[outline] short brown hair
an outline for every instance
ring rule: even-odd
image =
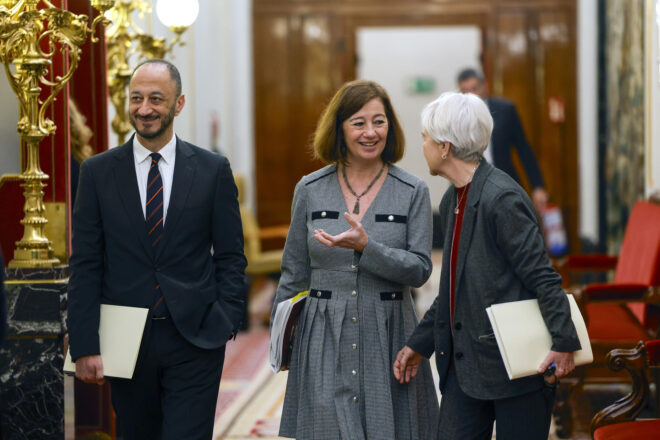
[[[394,111],[386,91],[376,82],[361,80],[355,80],[344,84],[335,94],[321,116],[314,135],[313,146],[314,157],[326,163],[332,163],[336,162],[345,163],[347,151],[342,125],[344,121],[357,112],[368,102],[376,98],[380,99],[384,107],[389,126],[385,148],[381,154],[381,159],[385,162],[395,163],[402,158],[405,151],[405,141],[403,132]]]

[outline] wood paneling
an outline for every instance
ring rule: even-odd
[[[301,176],[312,171],[322,165],[313,161],[309,146],[318,116],[340,82],[335,60],[336,39],[333,35],[332,17],[320,15],[285,15],[276,14],[255,17],[255,48],[255,116],[258,127],[255,134],[256,179],[259,220],[265,225],[288,223],[291,199],[295,185]]]
[[[526,134],[539,163],[552,202],[558,204],[563,210],[571,244],[577,245],[577,156],[576,133],[575,66],[575,31],[573,11],[567,8],[537,10],[507,10],[497,14],[497,33],[492,84],[493,94],[511,99],[516,105]],[[563,106],[564,122],[550,118],[550,102]],[[524,187],[530,188],[523,169],[519,173]]]
[[[574,249],[579,249],[578,224],[578,192],[577,123],[575,37],[575,16],[566,10],[542,11],[537,15],[538,43],[535,62],[538,77],[537,84],[542,88],[537,94],[542,99],[537,103],[538,125],[537,136],[534,140],[536,151],[549,193],[557,204],[562,207],[569,237]],[[563,121],[550,118],[551,102],[563,105],[564,117]]]
[[[577,247],[577,181],[575,35],[576,2],[568,0],[411,0],[406,2],[383,0],[254,0],[254,31],[256,134],[257,209],[260,225],[270,225],[288,222],[294,185],[303,175],[319,167],[310,157],[308,146],[322,108],[341,83],[356,78],[355,37],[357,28],[369,26],[415,26],[476,25],[483,30],[484,69],[494,95],[504,96],[516,104],[529,141],[538,158],[550,195],[564,210],[571,246]],[[547,107],[551,98],[564,104],[565,122],[552,122]]]
[[[290,30],[290,18],[280,15],[262,17],[255,17],[253,25],[255,34],[255,41],[259,42],[254,49],[255,103],[255,121],[259,125],[255,133],[255,149],[257,198],[260,217],[272,218],[274,224],[285,216],[278,207],[283,201],[282,192],[292,190],[286,169],[290,167],[293,171],[293,164],[284,164],[291,156],[291,142],[288,117],[294,83],[289,82],[290,71],[294,69],[289,59],[290,45],[288,37]]]

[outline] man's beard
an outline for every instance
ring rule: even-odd
[[[152,133],[145,132],[138,129],[136,121],[132,113],[129,113],[129,119],[133,127],[136,131],[139,136],[145,139],[153,139],[157,138],[165,132],[172,124],[174,117],[176,103],[174,103],[171,108],[169,112],[165,115],[160,117],[161,121],[161,125],[159,129]]]

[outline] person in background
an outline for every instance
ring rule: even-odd
[[[71,172],[71,192],[72,196],[71,200],[75,202],[77,186],[79,177],[80,164],[86,159],[95,154],[93,147],[88,143],[93,136],[93,132],[90,127],[86,124],[86,118],[79,110],[73,99],[69,98],[68,104],[69,116],[70,137],[71,151],[71,160],[70,164]]]
[[[535,156],[527,140],[515,105],[511,101],[501,98],[488,96],[488,86],[482,73],[472,68],[467,68],[458,73],[457,80],[459,90],[463,93],[472,93],[481,97],[487,104],[494,121],[494,125],[489,145],[484,154],[484,158],[490,163],[510,175],[516,182],[521,183],[512,162],[511,149],[515,147],[532,187],[531,197],[538,215],[542,215],[545,211],[549,197],[545,189],[542,175]]]
[[[567,296],[561,288],[561,278],[550,265],[539,223],[531,201],[525,192],[511,177],[482,159],[493,127],[493,120],[484,101],[475,95],[449,92],[442,95],[424,108],[422,116],[424,154],[431,174],[446,177],[451,183],[440,204],[440,228],[444,242],[439,294],[403,349],[399,353],[393,367],[396,379],[405,384],[416,376],[421,361],[435,352],[435,356],[442,396],[437,439],[485,440],[491,438],[494,420],[498,439],[546,440],[548,436],[556,383],[548,384],[540,374],[509,381],[486,310],[492,304],[537,298],[543,317],[552,336],[552,348],[537,370],[541,374],[554,364],[556,378],[566,375],[574,369],[573,353],[580,345],[571,317]]]
[[[140,64],[133,72],[129,85],[129,115],[136,132],[126,144],[89,158],[82,163],[72,224],[73,236],[70,263],[72,271],[68,291],[68,323],[71,355],[76,364],[76,376],[85,382],[100,383],[104,382],[104,371],[99,349],[99,317],[101,303],[150,308],[139,358],[132,379],[109,378],[113,406],[120,422],[122,440],[160,439],[169,440],[211,439],[226,343],[239,329],[244,313],[244,272],[243,235],[233,174],[226,158],[183,141],[174,134],[173,120],[183,109],[185,102],[178,69],[167,60],[151,59]]]
[[[438,411],[438,404],[428,361],[421,362],[417,378],[406,385],[393,380],[392,363],[417,323],[410,290],[423,284],[431,275],[431,208],[428,188],[423,181],[394,165],[404,154],[404,137],[388,96],[382,87],[371,81],[354,81],[345,84],[337,91],[319,120],[313,143],[315,156],[329,165],[301,179],[295,188],[290,227],[285,246],[273,315],[279,303],[305,290],[311,291],[300,315],[294,342],[279,435],[299,439],[336,440],[433,439]]]

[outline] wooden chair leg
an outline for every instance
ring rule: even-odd
[[[571,377],[569,378],[563,378],[557,388],[557,391],[553,413],[556,429],[556,435],[560,438],[570,438],[573,430],[573,412],[570,403],[570,398],[576,388],[583,386],[583,379],[580,377]]]

